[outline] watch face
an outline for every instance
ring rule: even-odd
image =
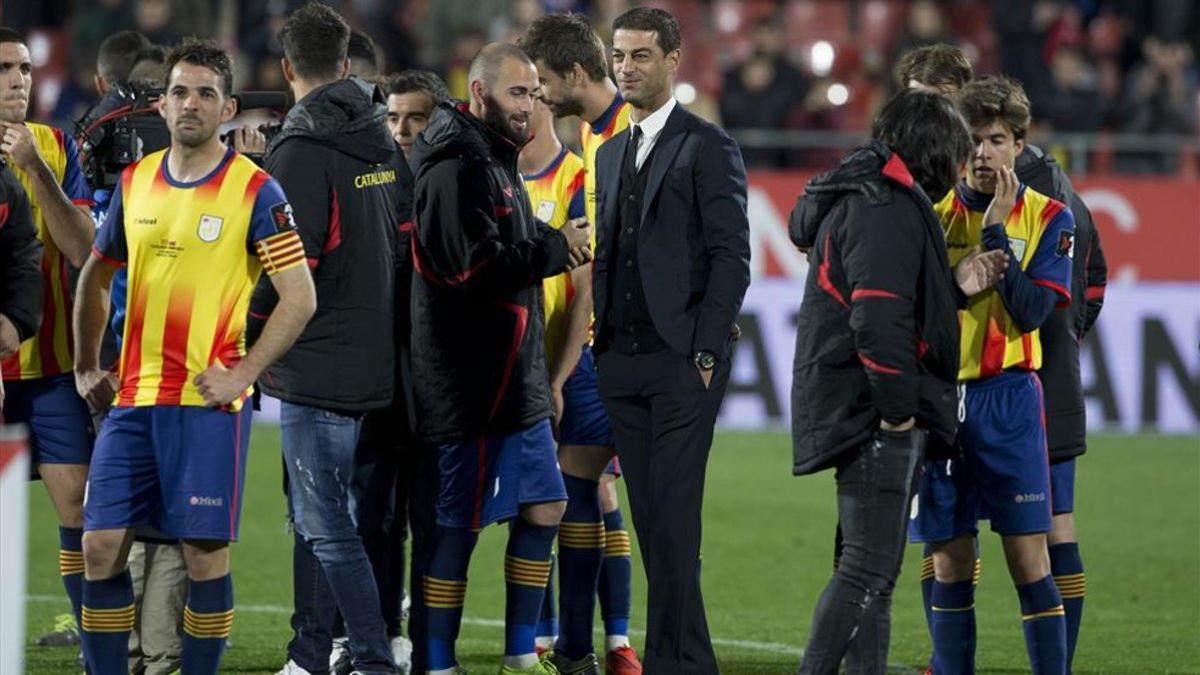
[[[714,355],[710,353],[705,352],[698,355],[696,360],[700,367],[706,370],[712,369],[715,365],[716,360]]]

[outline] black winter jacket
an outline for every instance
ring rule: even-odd
[[[37,236],[37,231],[32,218],[28,197],[22,186],[6,165],[0,159],[0,312],[11,321],[21,341],[33,336],[40,327],[43,309],[43,281],[41,271],[43,247]]]
[[[541,280],[563,271],[569,259],[564,235],[534,218],[517,167],[518,147],[470,114],[463,103],[449,102],[439,105],[427,129],[418,137],[410,159],[415,175],[411,346],[415,431],[425,442],[444,443],[478,436],[511,433],[553,415],[545,356]]]
[[[1070,305],[1053,311],[1041,327],[1040,336],[1043,352],[1043,365],[1039,371],[1044,393],[1049,453],[1052,462],[1062,461],[1082,454],[1086,449],[1086,419],[1079,360],[1080,343],[1096,321],[1102,308],[1107,280],[1107,268],[1101,243],[1090,212],[1074,189],[1068,177],[1054,158],[1035,146],[1027,145],[1015,162],[1018,179],[1033,189],[1066,204],[1074,215],[1075,227]]]
[[[289,402],[340,411],[357,412],[386,407],[393,400],[396,347],[394,340],[394,292],[401,233],[411,215],[412,176],[402,153],[385,126],[386,107],[377,88],[355,77],[319,87],[294,106],[268,149],[265,169],[279,181],[290,203],[315,284],[318,309],[290,350],[266,370],[259,383],[265,393]],[[251,300],[252,333],[256,335],[278,299],[270,282],[264,275]]]
[[[808,474],[834,466],[841,455],[870,440],[882,419],[896,424],[914,416],[918,427],[929,430],[931,445],[950,448],[956,431],[956,380],[959,363],[958,303],[942,230],[927,196],[914,181],[901,158],[877,142],[850,155],[836,170],[810,180],[791,215],[789,229],[793,243],[808,252],[809,272],[798,320],[792,399],[794,474]]]

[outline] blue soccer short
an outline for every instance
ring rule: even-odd
[[[611,446],[615,444],[610,421],[599,394],[594,359],[590,346],[584,345],[574,371],[563,386],[563,414],[559,424],[559,440],[562,445],[591,446]]]
[[[978,520],[983,513],[990,519],[992,530],[1004,536],[1048,532],[1051,524],[1051,488],[1041,386],[1034,373],[1008,372],[985,380],[967,383],[964,403],[966,415],[959,429],[959,440],[963,450],[963,459],[927,463],[910,522],[910,539],[915,542],[939,542],[978,532]]]
[[[478,530],[491,524],[508,520],[518,515],[521,506],[567,500],[567,495],[557,460],[557,451],[549,419],[507,436],[480,437],[438,446],[440,484],[436,507],[438,524],[447,527]]]
[[[252,412],[249,405],[237,413],[197,406],[113,407],[102,426],[91,465],[84,505],[84,527],[86,531],[150,525],[169,538],[228,541],[237,541]]]
[[[88,465],[91,459],[94,437],[92,419],[86,403],[76,392],[73,374],[55,376],[23,381],[6,381],[3,411],[5,424],[22,423],[28,425],[31,454],[31,473],[35,478],[38,463]]]
[[[1051,490],[1052,496],[1052,513],[1056,515],[1074,512],[1074,505],[1076,460],[1073,458],[1068,460],[1050,465]]]

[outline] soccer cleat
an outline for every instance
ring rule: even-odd
[[[527,668],[513,668],[506,665],[502,665],[498,675],[560,675],[560,672],[552,662],[549,656],[541,658],[538,662]]]
[[[81,641],[74,615],[69,613],[55,615],[55,622],[53,631],[37,638],[36,645],[40,647],[60,647],[81,645]]]
[[[930,665],[923,671],[923,675],[933,675],[933,670],[932,665]]]
[[[329,660],[330,675],[349,675],[353,670],[353,656],[350,650],[348,637],[334,638],[331,648]]]
[[[605,660],[605,675],[641,675],[643,671],[642,666],[634,649],[630,646],[626,645],[607,652]]]
[[[412,660],[413,644],[408,638],[401,636],[397,636],[390,639],[390,645],[394,661],[401,675],[410,675],[412,668]]]
[[[320,674],[315,674],[301,667],[293,660],[289,660],[282,669],[274,675],[318,675]]]
[[[559,653],[551,652],[547,658],[558,670],[561,675],[599,675],[599,665],[595,654],[588,654],[577,660],[571,661],[565,654]]]

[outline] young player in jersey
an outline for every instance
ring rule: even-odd
[[[631,604],[631,549],[613,481],[620,475],[609,424],[596,392],[589,336],[580,357],[579,369],[591,368],[592,373],[575,381],[588,383],[587,395],[578,399],[596,431],[577,438],[560,436],[560,463],[569,486],[582,491],[584,482],[599,481],[599,506],[604,529],[604,553],[599,564],[589,555],[560,557],[560,605],[563,610],[560,640],[556,644],[557,663],[568,672],[586,672],[593,649],[591,637],[592,595],[598,587],[605,632],[605,672],[617,675],[641,673],[641,665],[627,638]],[[584,210],[589,222],[595,222],[596,155],[603,143],[628,127],[630,109],[609,77],[604,45],[583,15],[559,13],[542,16],[530,25],[519,42],[538,68],[543,100],[555,117],[580,116],[584,174]],[[561,531],[564,535],[577,524],[571,518],[591,518],[592,499],[572,494]],[[593,568],[600,565],[598,585],[575,586],[596,578]],[[577,301],[585,302],[590,324],[591,290]],[[566,398],[567,391],[555,391],[556,400]],[[586,567],[578,572],[569,569],[577,563]],[[585,670],[569,670],[572,662]],[[560,556],[564,543],[560,534]]]
[[[92,675],[127,673],[128,637],[134,621],[132,583],[124,562],[134,527],[148,523],[169,537],[182,539],[189,582],[183,621],[182,673],[216,673],[234,617],[228,543],[237,539],[251,411],[245,403],[260,372],[290,346],[315,310],[315,295],[289,205],[277,183],[248,159],[226,148],[216,132],[235,114],[231,63],[226,53],[207,43],[188,41],[168,58],[168,85],[161,111],[172,137],[169,149],[148,155],[124,171],[90,257],[81,272],[79,301],[75,304],[76,388],[94,406],[112,395],[109,374],[98,366],[99,345],[109,313],[105,296],[117,268],[126,268],[128,287],[116,402],[103,426],[93,458],[84,517],[83,645]],[[244,331],[250,293],[262,271],[269,273],[281,299],[252,350],[244,350]]]
[[[1019,84],[1005,78],[989,77],[965,85],[957,102],[972,131],[975,148],[965,180],[935,205],[945,232],[952,266],[976,246],[1009,253],[1010,265],[996,288],[971,298],[960,314],[962,335],[959,379],[964,388],[959,439],[963,449],[962,471],[926,471],[911,528],[914,540],[932,542],[935,574],[931,608],[936,669],[939,674],[973,673],[975,637],[973,572],[978,518],[985,514],[1002,541],[1019,600],[1028,653],[1034,674],[1066,674],[1066,627],[1062,600],[1050,571],[1046,534],[1051,528],[1050,480],[1042,392],[1036,373],[1043,363],[1039,329],[1055,307],[1069,304],[1074,233],[1073,215],[1066,206],[1019,183],[1012,169],[1030,123],[1028,100]]]
[[[1048,539],[1051,570],[1063,599],[1067,622],[1068,672],[1074,655],[1082,617],[1086,582],[1075,529],[1074,508],[1075,459],[1086,451],[1086,421],[1079,367],[1079,350],[1081,342],[1096,321],[1103,305],[1107,269],[1102,244],[1089,211],[1063,169],[1050,154],[1027,142],[1015,162],[1016,175],[1022,183],[1069,206],[1075,222],[1075,246],[1079,253],[1072,262],[1072,306],[1053,312],[1040,330],[1044,359],[1039,374],[1044,391],[1051,480],[1052,526]],[[914,49],[903,56],[895,69],[897,88],[919,88],[951,97],[973,78],[973,67],[961,50],[951,45],[937,44]],[[927,543],[921,571],[921,586],[927,621],[931,619],[930,600],[934,575],[932,553]],[[943,472],[954,469],[944,463],[929,465],[930,470]],[[973,580],[979,584],[980,563],[977,559]]]
[[[0,364],[7,393],[2,413],[7,422],[29,425],[33,468],[42,479],[58,516],[60,545],[59,569],[77,620],[79,616],[83,561],[81,549],[83,499],[93,438],[91,418],[85,402],[75,393],[72,377],[71,316],[72,291],[67,267],[79,267],[86,260],[95,229],[90,216],[91,195],[80,168],[74,141],[58,129],[26,121],[32,83],[32,59],[25,39],[16,31],[0,27],[0,149],[27,195],[38,237],[43,245],[41,271],[44,289],[41,322],[34,335],[21,341],[11,320],[0,316],[0,353],[9,354]]]

